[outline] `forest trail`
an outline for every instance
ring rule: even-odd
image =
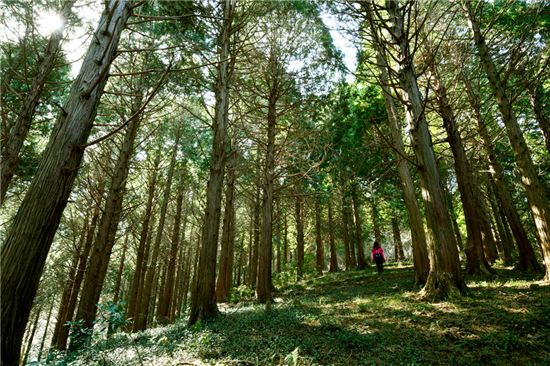
[[[472,296],[445,302],[429,303],[420,301],[411,289],[413,282],[412,268],[389,265],[380,278],[372,266],[366,270],[329,274],[293,285],[279,293],[270,313],[266,313],[264,307],[245,300],[223,306],[223,314],[215,320],[189,327],[182,322],[166,327],[156,328],[134,335],[135,345],[130,342],[126,334],[117,334],[112,339],[98,342],[69,364],[150,365],[320,365],[413,365],[420,364],[443,365],[540,365],[550,363],[550,286],[506,269],[499,269],[495,280],[471,279],[467,281]]]

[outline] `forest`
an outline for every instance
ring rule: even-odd
[[[541,0],[0,0],[0,148],[0,221],[1,365],[549,365],[550,353],[550,1]]]

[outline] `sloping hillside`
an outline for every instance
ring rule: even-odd
[[[437,303],[430,303],[419,300],[416,294],[410,291],[413,276],[410,268],[389,267],[380,278],[372,270],[331,274],[287,288],[279,294],[269,313],[262,307],[246,300],[224,306],[222,315],[214,321],[198,324],[190,328],[182,321],[172,326],[157,328],[131,336],[119,333],[108,340],[100,340],[68,362],[72,365],[205,365],[427,365],[541,365],[550,363],[550,286],[536,283],[532,279],[504,269],[498,270],[498,275],[493,281],[469,280],[470,297]]]

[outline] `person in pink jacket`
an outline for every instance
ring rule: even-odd
[[[383,271],[383,263],[386,261],[383,250],[380,245],[377,241],[374,241],[373,246],[371,253],[371,258],[376,264],[379,276]]]

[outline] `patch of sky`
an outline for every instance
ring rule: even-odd
[[[343,57],[343,61],[348,71],[346,74],[346,80],[350,83],[354,78],[353,73],[355,72],[357,65],[357,49],[351,39],[351,37],[348,33],[346,27],[349,27],[349,24],[345,24],[333,15],[326,12],[322,12],[321,17],[322,21],[328,29],[332,38],[335,47],[342,52]]]

